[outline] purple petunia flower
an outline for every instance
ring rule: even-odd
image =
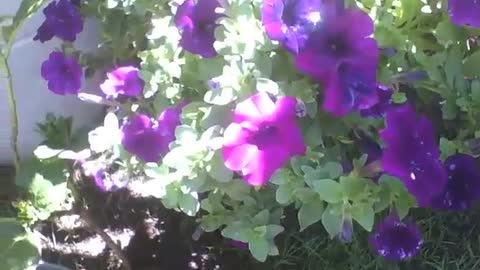
[[[416,198],[419,205],[423,207],[427,207],[431,204],[431,200],[442,192],[447,181],[447,177],[446,172],[439,158],[440,154],[437,144],[432,124],[426,117],[422,116],[418,117],[412,108],[409,104],[404,104],[390,109],[386,114],[386,128],[382,130],[380,136],[386,145],[381,162],[385,172],[402,180],[410,193]]]
[[[58,0],[50,3],[43,11],[46,18],[42,25],[38,28],[37,33],[34,39],[43,42],[50,40],[55,36],[65,41],[74,42],[76,39],[76,35],[83,31],[83,18],[74,3],[68,0]]]
[[[465,25],[477,28],[480,28],[480,1],[476,0],[448,0],[448,13],[453,23],[459,25]]]
[[[421,233],[413,221],[406,221],[402,222],[396,214],[391,214],[378,224],[375,230],[371,235],[369,241],[378,254],[388,260],[397,261],[410,259],[418,253],[423,243]]]
[[[101,90],[107,95],[115,98],[120,95],[133,97],[137,96],[141,94],[144,86],[144,83],[139,76],[139,72],[138,68],[131,66],[122,66],[124,67],[119,67],[108,73],[107,74],[107,80],[105,80],[103,84],[100,85]]]
[[[380,118],[384,117],[385,113],[392,105],[391,98],[393,93],[393,89],[390,88],[382,85],[377,85],[376,91],[377,93],[378,99],[376,104],[367,109],[364,109],[360,110],[360,114],[362,117],[375,118]]]
[[[48,60],[44,61],[41,67],[41,76],[48,81],[48,89],[54,93],[59,95],[74,94],[78,94],[81,87],[82,78],[83,72],[82,68],[74,57],[68,57],[61,52],[55,51],[50,54]]]
[[[469,209],[473,203],[480,199],[480,171],[477,166],[475,158],[466,154],[457,154],[447,158],[444,164],[448,174],[448,181],[442,194],[437,197],[433,200],[433,207],[441,209],[463,211]]]
[[[215,57],[217,53],[214,48],[215,37],[214,32],[217,25],[216,20],[220,18],[222,15],[215,12],[216,8],[220,7],[218,0],[200,0],[196,3],[192,0],[185,0],[178,8],[174,18],[177,28],[182,32],[181,35],[180,45],[187,51],[193,54],[197,54],[207,58]]]
[[[323,8],[325,8],[322,0],[264,0],[261,12],[262,22],[265,28],[266,32],[270,39],[275,40],[280,42],[284,48],[295,54],[304,46],[309,35],[323,19]]]
[[[131,116],[126,124],[122,126],[122,134],[123,132],[122,144],[128,152],[132,153],[145,162],[157,162],[162,155],[166,154],[169,150],[169,145],[175,138],[175,129],[180,123],[180,115],[184,102],[179,105],[165,110],[160,115],[157,124],[147,115],[139,114]]]
[[[324,17],[316,32],[314,31],[306,42],[304,48],[296,56],[296,64],[298,69],[304,72],[322,80],[328,79],[333,71],[335,73],[343,62],[362,64],[362,69],[366,69],[375,74],[379,56],[379,51],[376,40],[370,37],[373,33],[374,25],[372,19],[364,12],[357,8],[346,9],[340,12],[336,9],[328,8],[322,14]],[[327,14],[330,12],[337,12],[333,15]],[[331,1],[332,4],[337,1]]]
[[[127,151],[135,155],[142,160],[146,162],[157,162],[160,158],[161,153],[165,148],[165,144],[160,133],[159,133],[155,124],[149,116],[143,114],[131,115],[126,124],[122,126],[122,134],[123,132],[122,144]]]
[[[336,6],[338,1],[327,1],[321,14],[322,18],[315,31],[311,32],[302,50],[299,51],[295,58],[297,68],[301,71],[312,76],[316,80],[325,86],[325,94],[323,108],[336,116],[343,116],[353,110],[367,109],[377,103],[378,99],[376,91],[376,73],[379,56],[379,51],[376,40],[370,37],[373,33],[373,20],[364,12],[358,8],[340,9]]]
[[[241,171],[245,180],[250,184],[256,186],[262,185],[269,181],[269,180],[276,170],[282,167],[293,155],[303,155],[306,151],[301,132],[297,125],[295,107],[297,102],[295,97],[278,97],[275,102],[271,99],[267,93],[262,92],[254,95],[239,103],[236,107],[234,113],[234,121],[225,130],[224,135],[223,156],[226,167],[234,171]]]

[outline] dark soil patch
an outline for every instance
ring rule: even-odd
[[[232,270],[259,269],[253,259],[249,256],[248,252],[231,247],[218,233],[204,233],[198,241],[192,241],[192,235],[197,228],[194,218],[187,217],[181,213],[164,208],[159,200],[155,198],[143,198],[132,193],[127,187],[113,192],[103,192],[96,188],[89,179],[85,179],[85,184],[80,191],[90,212],[99,226],[120,246],[128,259],[133,270],[191,270],[195,269],[208,270],[220,269],[225,270]],[[38,230],[44,235],[42,251],[42,259],[46,262],[58,264],[68,267],[74,270],[119,270],[123,269],[117,258],[98,235],[87,228],[84,222],[72,215],[65,215],[56,217],[37,225]]]

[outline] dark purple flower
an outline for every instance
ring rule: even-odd
[[[378,224],[374,232],[370,236],[370,243],[378,254],[388,260],[397,261],[410,259],[416,255],[420,250],[423,243],[421,232],[412,220],[402,222],[396,214],[391,214]]]
[[[68,57],[61,52],[55,51],[50,54],[48,60],[44,61],[41,67],[41,76],[48,81],[48,89],[54,93],[60,95],[73,94],[77,95],[81,87],[82,78],[83,72],[82,68],[74,57]]]
[[[214,48],[215,37],[214,32],[217,25],[216,20],[222,16],[214,11],[216,8],[220,7],[218,0],[200,0],[196,3],[192,0],[185,0],[178,8],[174,18],[177,28],[182,32],[181,35],[180,45],[187,51],[193,54],[197,54],[206,58],[215,57],[217,53]]]
[[[379,51],[376,40],[370,37],[373,33],[373,21],[367,14],[358,8],[340,9],[336,7],[336,1],[330,1],[325,4],[326,8],[322,11],[322,20],[317,26],[316,30],[310,33],[303,49],[299,51],[295,58],[297,68],[301,71],[310,75],[325,86],[325,94],[323,108],[336,116],[343,116],[353,110],[367,109],[377,103],[378,98],[376,92],[376,73],[379,56]]]
[[[265,28],[266,32],[270,39],[275,40],[280,42],[284,48],[295,54],[303,47],[310,33],[315,30],[317,24],[322,21],[323,9],[325,8],[322,0],[264,0],[261,12],[262,22]]]
[[[233,171],[241,171],[244,178],[250,185],[259,186],[267,183],[273,174],[287,162],[292,156],[305,154],[306,149],[301,132],[297,125],[295,107],[297,103],[296,98],[282,96],[273,101],[266,92],[262,92],[252,96],[237,104],[234,113],[234,121],[226,129],[224,133],[223,157],[226,167]]]
[[[55,36],[66,41],[72,42],[76,40],[76,35],[83,31],[83,18],[74,3],[69,0],[58,0],[50,3],[43,11],[46,18],[38,30],[34,40],[40,40],[42,43],[52,39]]]
[[[162,154],[168,146],[168,142],[164,141],[155,124],[149,116],[140,114],[130,116],[127,123],[122,126],[122,134],[123,132],[122,144],[127,151],[135,155],[142,160],[146,162],[157,162]]]
[[[433,200],[433,206],[436,208],[451,210],[462,211],[469,209],[473,203],[480,199],[480,171],[477,166],[476,161],[472,156],[465,154],[458,154],[448,157],[444,164],[448,174],[448,180],[443,193]]]
[[[180,123],[180,114],[184,103],[182,103],[175,107],[168,108],[161,113],[156,124],[148,115],[139,114],[131,116],[126,124],[122,126],[122,132],[123,134],[122,143],[126,150],[146,162],[157,162],[162,155],[166,154],[169,150],[169,144],[175,140],[175,129]]]
[[[107,80],[105,80],[103,84],[100,85],[101,90],[107,95],[115,98],[120,95],[133,97],[137,96],[141,94],[144,86],[144,83],[139,76],[139,72],[138,68],[131,66],[122,66],[124,67],[119,67],[108,73],[107,74]]]
[[[430,206],[432,199],[442,192],[447,181],[447,174],[439,158],[440,153],[435,136],[432,124],[425,116],[418,116],[408,103],[403,105],[394,107],[388,110],[386,114],[386,128],[380,132],[380,136],[386,145],[383,154],[381,162],[385,172],[402,180],[409,192],[416,198],[419,205],[423,207]]]
[[[372,20],[368,14],[357,8],[346,9],[333,15],[327,13],[337,11],[337,9],[328,8],[323,14],[322,21],[317,30],[310,34],[304,48],[296,56],[296,64],[298,69],[317,78],[324,80],[328,79],[332,72],[336,73],[342,63],[347,62],[353,62],[359,64],[363,64],[361,68],[375,74],[379,56],[379,52],[376,40],[370,37],[373,33],[374,25]]]
[[[377,85],[376,92],[377,92],[378,100],[376,104],[367,109],[360,110],[360,113],[362,117],[376,118],[380,118],[384,117],[385,113],[386,112],[388,108],[392,106],[391,98],[394,91],[390,88],[382,85]]]
[[[448,13],[453,23],[459,25],[466,25],[477,28],[480,28],[480,1],[476,0],[448,0]]]

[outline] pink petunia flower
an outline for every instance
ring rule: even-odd
[[[224,135],[223,156],[226,167],[234,171],[240,171],[248,183],[255,186],[263,185],[269,180],[276,170],[284,166],[287,161],[293,156],[298,155],[303,155],[306,151],[306,149],[301,132],[296,123],[296,113],[295,109],[297,101],[295,97],[280,97],[274,102],[267,93],[260,93],[252,96],[237,105],[234,112],[234,120],[226,129]]]

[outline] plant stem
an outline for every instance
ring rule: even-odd
[[[2,56],[3,66],[5,67],[7,78],[7,89],[8,103],[10,111],[11,125],[11,136],[10,140],[11,146],[14,156],[15,175],[19,172],[20,163],[20,158],[18,148],[18,136],[19,132],[18,127],[18,120],[17,105],[14,92],[13,86],[13,82],[12,73],[8,61],[10,50],[7,50],[7,55]]]

